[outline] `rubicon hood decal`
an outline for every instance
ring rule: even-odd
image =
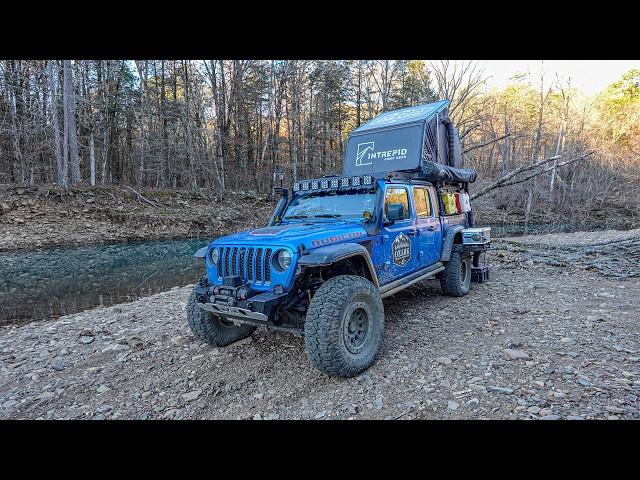
[[[324,238],[311,241],[313,247],[318,247],[326,245],[343,241],[350,240],[366,236],[364,232],[357,231],[355,232],[351,232],[346,234],[334,235]]]

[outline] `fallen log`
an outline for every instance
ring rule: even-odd
[[[535,177],[541,174],[559,167],[582,160],[594,153],[593,151],[559,164],[553,166],[546,169],[542,169],[522,179],[515,180],[511,182],[509,181],[519,174],[537,169],[543,165],[561,158],[561,155],[552,156],[534,163],[522,166],[502,177],[493,183],[484,188],[478,192],[474,193],[470,198],[473,200],[494,190],[501,187],[518,184]]]
[[[593,152],[589,153],[572,159],[561,163],[555,164],[542,170],[521,179],[515,180],[505,183],[501,185],[502,187],[507,186],[515,185],[526,181],[537,176],[555,169],[583,160],[592,154]]]

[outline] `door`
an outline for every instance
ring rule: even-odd
[[[388,185],[385,191],[384,212],[384,224],[382,230],[384,261],[381,272],[379,272],[380,283],[384,284],[404,276],[418,269],[418,249],[416,231],[414,225],[414,214],[410,199],[408,187],[402,186]],[[390,219],[394,219],[392,225]]]
[[[427,267],[439,261],[441,254],[441,227],[437,212],[437,202],[435,188],[424,186],[413,186],[413,193],[414,209],[416,217],[416,228],[418,235],[417,237],[419,246],[418,260],[419,268]]]

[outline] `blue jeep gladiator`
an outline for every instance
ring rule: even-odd
[[[189,327],[198,338],[215,346],[222,347],[249,336],[259,326],[303,335],[309,358],[313,365],[327,374],[344,377],[357,375],[372,365],[383,338],[384,312],[382,299],[425,279],[437,277],[445,295],[462,296],[468,293],[472,279],[482,282],[488,278],[488,267],[480,265],[479,256],[489,245],[489,228],[473,228],[473,213],[468,198],[468,184],[477,177],[473,170],[462,168],[458,135],[448,118],[448,100],[385,113],[351,132],[348,142],[343,175],[295,181],[292,190],[280,189],[280,199],[267,226],[219,238],[195,254],[205,259],[206,274],[195,287],[186,307]]]

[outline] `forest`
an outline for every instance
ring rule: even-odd
[[[515,74],[505,89],[488,88],[486,75],[474,61],[364,60],[0,60],[0,184],[22,185],[97,186],[120,185],[143,189],[213,190],[221,199],[226,191],[251,190],[265,195],[273,191],[275,172],[285,172],[287,181],[339,172],[349,131],[384,111],[449,98],[452,102],[450,114],[460,133],[466,164],[479,172],[476,190],[531,163],[546,161],[542,174],[491,193],[491,204],[508,212],[516,211],[527,221],[538,211],[566,211],[587,217],[600,208],[620,208],[633,217],[637,205],[640,156],[640,70],[631,70],[594,97],[586,97],[567,80],[547,75]]]

